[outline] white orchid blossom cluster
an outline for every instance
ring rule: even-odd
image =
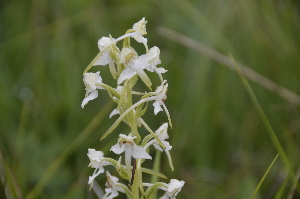
[[[170,116],[164,102],[167,98],[166,94],[168,86],[167,81],[163,79],[162,74],[168,71],[163,68],[156,67],[161,63],[159,56],[160,52],[159,48],[155,46],[149,49],[147,43],[147,39],[143,37],[146,33],[146,25],[147,21],[144,18],[133,25],[133,28],[128,30],[124,35],[116,39],[111,36],[107,37],[102,37],[98,42],[100,52],[88,66],[84,72],[83,77],[86,93],[81,105],[83,109],[88,102],[97,98],[99,90],[106,90],[111,98],[116,103],[116,107],[109,116],[111,119],[114,115],[118,115],[118,119],[114,123],[102,136],[101,140],[114,131],[118,125],[122,122],[126,123],[129,127],[128,134],[120,134],[116,144],[111,147],[111,151],[120,156],[118,160],[106,157],[102,151],[97,151],[94,149],[88,149],[88,156],[90,160],[89,166],[95,169],[93,174],[89,177],[88,184],[92,184],[96,177],[105,171],[105,167],[110,166],[115,167],[116,171],[123,180],[127,181],[127,185],[117,182],[120,180],[106,171],[107,180],[105,192],[103,199],[109,199],[114,198],[121,193],[126,194],[127,198],[138,199],[150,199],[159,189],[165,191],[165,194],[160,198],[165,199],[175,199],[185,182],[174,179],[170,179],[170,183],[155,182],[151,183],[144,183],[142,176],[146,173],[163,178],[167,177],[157,171],[142,167],[142,164],[146,159],[151,160],[150,149],[157,149],[158,153],[165,152],[167,158],[170,166],[173,171],[173,166],[170,151],[173,148],[167,140],[169,136],[167,132],[169,124],[172,127]],[[165,111],[168,119],[168,123],[164,123],[154,132],[142,118],[146,111],[149,102],[153,104],[154,110],[154,115],[156,115],[161,111]],[[95,65],[108,66],[113,78],[117,81],[116,89],[104,83],[100,75],[100,71],[95,72],[87,72]],[[158,76],[161,82],[154,92],[151,91],[152,83],[147,73],[149,72],[155,72]],[[145,48],[145,54],[140,55],[131,47],[130,42],[131,37],[137,42],[143,44]],[[139,78],[150,90],[149,92],[139,92],[133,91],[133,87],[138,81]],[[142,138],[139,131],[142,126],[150,133]],[[133,103],[133,95],[137,95],[141,97],[139,101]],[[117,47],[117,42],[123,41],[123,46],[121,50]],[[122,156],[124,153],[124,164],[122,164]]]

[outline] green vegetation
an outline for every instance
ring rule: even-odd
[[[94,170],[88,167],[89,160],[87,156],[88,148],[104,151],[105,155],[114,156],[108,149],[116,141],[111,134],[104,140],[100,142],[101,137],[114,122],[106,117],[114,108],[105,91],[100,91],[98,99],[90,102],[99,107],[98,111],[92,106],[80,107],[85,92],[82,77],[83,70],[98,53],[97,40],[110,34],[114,37],[124,34],[129,27],[143,17],[148,21],[147,28],[148,46],[158,46],[161,50],[162,66],[169,71],[164,76],[169,82],[168,98],[165,102],[172,117],[173,129],[169,129],[171,145],[177,145],[171,152],[175,170],[171,172],[166,158],[161,163],[165,165],[160,172],[172,178],[183,179],[186,183],[177,198],[239,198],[251,198],[259,184],[256,198],[291,198],[300,195],[297,191],[296,183],[300,175],[299,167],[300,119],[299,96],[290,94],[300,93],[300,55],[300,8],[296,1],[254,1],[218,0],[214,1],[148,0],[120,0],[98,1],[94,0],[38,1],[16,1],[2,0],[0,7],[0,177],[5,176],[5,184],[13,198],[96,198],[93,192],[88,192],[87,179]],[[204,50],[214,49],[230,61],[230,52],[236,61],[253,70],[262,76],[252,76],[243,71],[262,109],[258,111],[256,107],[235,70],[231,70],[214,54],[207,54],[184,42],[183,38],[173,34],[171,30],[205,45]],[[144,119],[155,125],[161,121],[167,121],[165,114],[159,112],[158,117],[152,117],[149,113]],[[100,72],[104,82],[113,83],[108,67],[103,67]],[[273,130],[273,138],[261,117],[262,110]],[[280,154],[275,162],[272,162],[278,153],[278,143],[273,141],[275,135],[286,156]],[[128,127],[123,124],[116,129],[120,133],[128,131]],[[105,174],[97,179],[102,186],[105,181]],[[4,188],[2,183],[0,189],[0,198],[4,198]],[[274,88],[268,84],[269,80],[277,84]],[[102,66],[96,66],[92,68],[93,73]],[[291,92],[283,92],[280,85]],[[155,84],[159,84],[159,78]]]

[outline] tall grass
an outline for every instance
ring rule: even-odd
[[[0,4],[0,146],[6,163],[4,167],[7,182],[13,187],[18,187],[23,198],[33,191],[51,165],[63,154],[97,114],[97,110],[87,107],[82,110],[80,105],[84,95],[84,86],[82,82],[82,73],[89,62],[98,52],[97,43],[98,39],[109,34],[115,37],[124,33],[127,27],[143,17],[148,20],[147,27],[149,46],[160,46],[163,66],[170,71],[165,75],[169,82],[168,98],[166,103],[171,113],[174,125],[170,143],[176,146],[172,152],[175,170],[167,176],[185,180],[186,184],[178,198],[251,198],[262,177],[277,154],[276,150],[250,98],[236,73],[213,60],[161,35],[156,31],[158,27],[164,27],[174,30],[210,47],[225,55],[231,52],[237,61],[249,67],[265,77],[299,95],[300,57],[300,41],[299,6],[292,1],[240,1],[232,0],[200,1],[159,0],[141,1],[134,0],[86,1],[35,1],[31,0],[21,2],[4,0]],[[90,171],[86,154],[89,147],[98,149],[107,147],[105,153],[110,153],[108,148],[109,144],[99,139],[112,123],[108,118],[103,118],[88,137],[71,150],[46,181],[36,198],[96,198],[92,193],[87,193],[87,178]],[[259,84],[249,82],[252,88],[291,163],[296,179],[299,165],[299,138],[300,126],[299,107],[281,97],[275,92],[270,92]],[[281,189],[283,199],[291,194],[300,195],[293,191],[292,181],[286,177],[290,173],[278,158],[262,184],[256,198],[275,198]],[[103,107],[109,99],[104,95],[99,100],[91,102]],[[105,83],[111,80],[104,75],[109,73],[108,68],[101,68],[101,73]],[[160,118],[149,117],[144,120],[157,122]],[[119,132],[128,130],[120,127]],[[17,196],[12,187],[12,195]],[[15,184],[9,174],[13,175]],[[160,117],[167,119],[162,113]]]

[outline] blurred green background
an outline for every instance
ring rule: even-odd
[[[82,110],[80,105],[85,93],[82,77],[82,72],[98,52],[97,40],[104,36],[112,35],[115,39],[122,35],[136,22],[145,16],[147,21],[147,35],[149,47],[158,46],[161,50],[162,67],[169,71],[164,76],[169,82],[168,98],[165,102],[170,112],[174,126],[169,132],[175,171],[171,173],[164,153],[162,172],[169,177],[184,180],[186,184],[177,198],[251,198],[255,188],[277,154],[270,137],[238,75],[222,65],[162,35],[157,30],[159,26],[169,28],[196,40],[226,55],[231,52],[237,61],[246,65],[262,75],[295,93],[300,93],[300,22],[298,1],[215,0],[211,1],[195,0],[186,1],[174,0],[109,0],[105,1],[89,0],[55,0],[51,1],[35,0],[20,1],[12,0],[1,0],[0,6],[0,147],[2,155],[0,173],[13,198],[25,198],[30,194],[36,198],[96,198],[92,192],[88,192],[87,180],[93,171],[88,165],[87,148],[103,150],[106,156],[110,156],[109,147],[115,143],[117,131],[100,142],[101,135],[109,128],[113,121],[108,119],[108,115],[114,107],[105,91],[100,91],[98,99],[93,101]],[[258,84],[250,83],[293,167],[295,182],[299,177],[299,141],[300,126],[299,107]],[[279,156],[261,187],[257,198],[275,198],[300,197],[294,190],[292,180],[285,178],[288,172]],[[154,130],[167,119],[164,113],[159,113],[155,118],[150,107],[145,119]],[[97,67],[93,70],[101,70],[104,83],[113,84],[107,67]],[[100,175],[97,179],[100,185],[104,187],[105,175]],[[128,129],[119,127],[117,132],[126,133]],[[4,187],[2,182],[0,198],[4,197]],[[158,78],[154,85],[160,84]]]

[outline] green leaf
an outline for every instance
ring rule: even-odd
[[[141,168],[141,170],[142,172],[157,176],[165,179],[168,179],[165,175],[157,171],[151,170],[153,169]]]
[[[146,190],[145,194],[145,198],[148,199],[152,197],[160,187],[163,187],[168,188],[165,183],[157,182],[159,183],[156,183],[151,186]]]

